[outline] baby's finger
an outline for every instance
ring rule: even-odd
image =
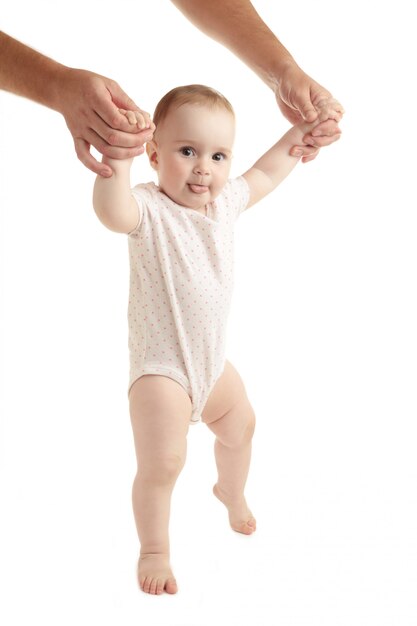
[[[135,112],[133,111],[127,111],[127,117],[130,124],[135,125],[137,121],[136,118]]]
[[[150,116],[142,111],[136,110],[129,110],[119,109],[119,112],[125,116],[131,126],[137,126],[138,130],[142,130],[149,127],[146,123],[145,115]]]
[[[119,108],[119,112],[124,115],[127,119],[130,125],[136,125],[136,118],[135,114],[136,112],[128,110],[120,109]]]
[[[322,99],[322,100],[315,104],[315,107],[318,113],[319,120],[324,121],[328,119],[332,119],[338,122],[343,118],[344,110],[342,106],[338,101],[333,98]]]
[[[140,111],[135,111],[135,121],[139,129],[141,129],[141,130],[146,128],[146,121],[145,117],[144,112]]]
[[[314,106],[316,109],[320,109],[326,107],[330,107],[340,112],[340,113],[344,113],[344,111],[343,107],[339,101],[332,97],[327,97],[329,98],[324,97],[314,102]]]
[[[138,110],[140,111],[135,111],[138,127],[141,129],[147,128],[151,128],[152,124],[150,114],[142,110]]]

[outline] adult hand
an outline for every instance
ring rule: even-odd
[[[303,120],[307,122],[313,122],[319,117],[320,122],[311,133],[303,137],[304,145],[292,147],[291,153],[295,156],[302,156],[302,162],[312,161],[317,155],[321,147],[327,146],[340,138],[341,132],[338,123],[342,118],[344,110],[340,103],[332,97],[329,91],[324,88],[310,77],[294,63],[290,63],[281,75],[279,85],[275,93],[278,106],[285,117],[293,124],[299,123]]]
[[[62,72],[57,85],[57,110],[63,115],[74,140],[75,150],[80,161],[88,168],[97,174],[107,177],[112,176],[112,170],[108,165],[98,162],[89,151],[93,145],[100,153],[114,159],[127,159],[144,153],[143,143],[152,139],[153,131],[149,115],[141,110],[127,95],[114,80],[85,70],[65,68]],[[147,120],[147,128],[143,129],[132,125],[119,109],[140,111]]]

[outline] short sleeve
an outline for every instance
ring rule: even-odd
[[[134,235],[138,233],[140,229],[142,223],[144,212],[144,206],[145,208],[148,193],[144,186],[140,184],[132,188],[131,192],[133,197],[136,202],[138,213],[137,225],[132,231],[128,233],[128,236]]]
[[[249,185],[244,177],[241,176],[237,178],[228,180],[228,181],[224,189],[224,192],[226,203],[233,207],[233,212],[236,220],[242,212],[245,211],[248,206],[250,195]]]

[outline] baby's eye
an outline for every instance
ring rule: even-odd
[[[226,155],[222,153],[218,152],[218,153],[213,154],[212,159],[214,161],[219,162],[225,159],[226,159]]]
[[[195,154],[195,153],[194,149],[188,146],[187,146],[180,148],[180,153],[185,156],[188,157],[194,156]]]

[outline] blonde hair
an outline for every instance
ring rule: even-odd
[[[164,95],[157,105],[153,117],[153,121],[157,127],[167,116],[169,111],[185,104],[193,104],[210,106],[211,108],[218,107],[222,107],[228,111],[234,116],[234,111],[232,106],[228,100],[219,92],[207,86],[198,84],[191,84],[174,88]]]

